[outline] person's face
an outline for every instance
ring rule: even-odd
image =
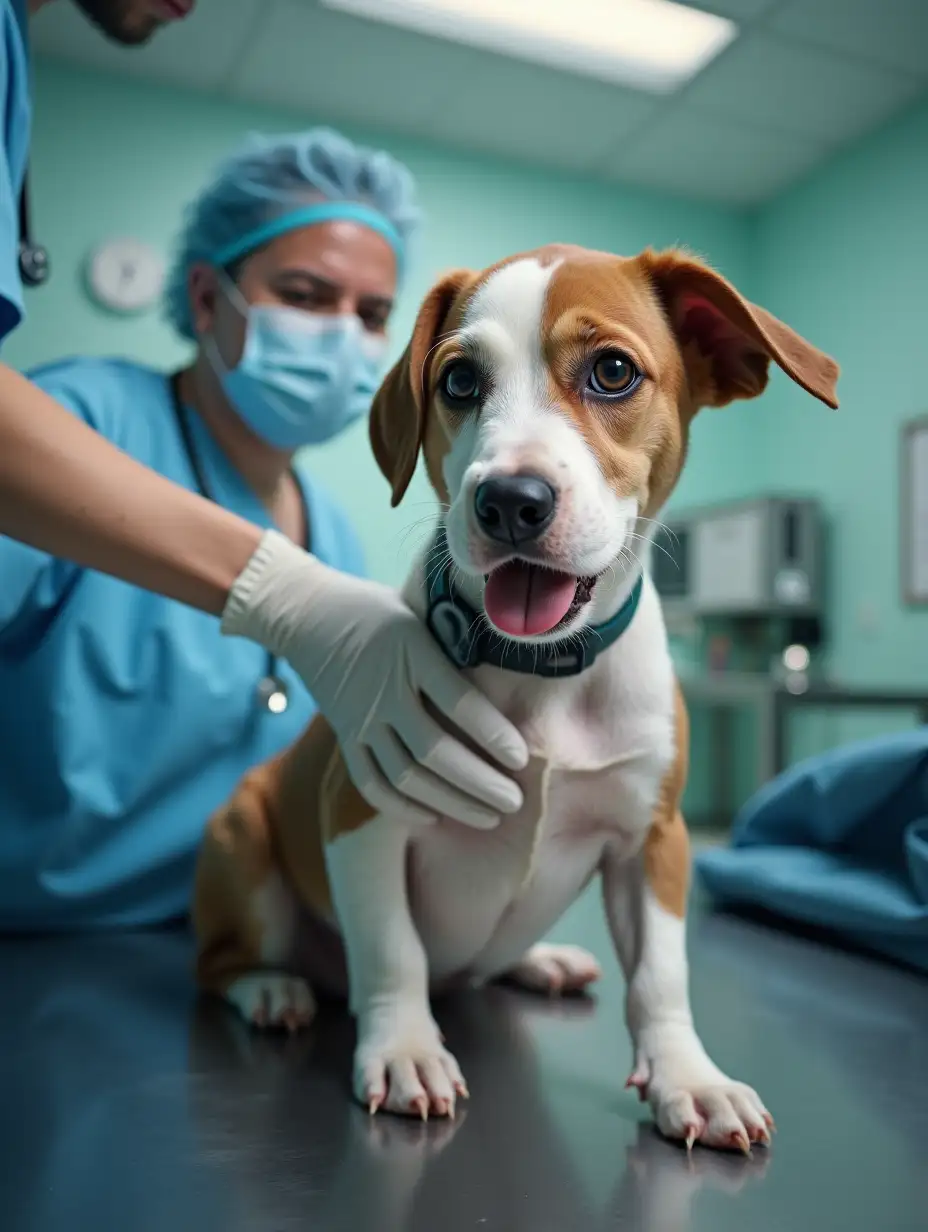
[[[396,291],[397,265],[393,249],[385,238],[363,225],[348,221],[334,221],[293,230],[282,235],[247,257],[237,269],[235,281],[244,299],[250,304],[283,306],[313,314],[356,316],[366,331],[377,336],[385,333]],[[201,265],[190,272],[190,289],[194,326],[199,337],[211,333],[227,366],[234,367],[241,357],[246,324],[241,312],[223,291],[215,269]]]
[[[159,28],[172,22],[181,20],[191,14],[197,0],[73,0],[76,5],[109,39],[126,46],[140,45],[148,41]]]

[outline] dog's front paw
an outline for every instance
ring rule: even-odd
[[[359,1023],[359,1042],[355,1053],[354,1074],[355,1096],[372,1114],[380,1110],[428,1119],[429,1115],[454,1117],[457,1098],[469,1095],[456,1059],[444,1048],[437,1028],[431,1020],[424,1022],[396,1017],[384,1022],[383,1015],[378,1015],[380,1020],[376,1025]]]
[[[696,1141],[706,1146],[749,1153],[752,1144],[768,1146],[774,1125],[773,1119],[756,1092],[745,1084],[730,1079],[711,1062],[694,1034],[690,1039],[667,1041],[659,1047],[640,1050],[635,1070],[625,1085],[637,1088],[641,1097],[650,1103],[659,1130],[668,1138],[684,1141],[689,1150]]]
[[[707,1146],[750,1153],[752,1143],[769,1146],[773,1121],[756,1092],[750,1086],[724,1078],[718,1081],[654,1089],[649,1097],[658,1127],[666,1137],[685,1141],[689,1149],[697,1141]]]

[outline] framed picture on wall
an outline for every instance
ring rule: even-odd
[[[901,452],[901,570],[903,601],[911,605],[928,605],[928,415],[904,424],[902,431]]]

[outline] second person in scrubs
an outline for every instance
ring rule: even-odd
[[[360,148],[330,130],[253,140],[228,161],[188,214],[168,292],[167,312],[178,333],[197,345],[193,363],[172,375],[127,360],[82,358],[59,361],[31,374],[31,380],[79,419],[140,463],[259,527],[274,528],[341,573],[362,574],[362,553],[345,508],[311,478],[294,451],[329,440],[367,412],[383,368],[387,325],[409,237],[417,217],[410,174],[386,154]],[[247,769],[293,742],[315,706],[292,667],[251,641],[223,636],[215,617],[9,540],[0,538],[0,749],[0,928],[30,929],[148,925],[180,916],[187,908],[195,855],[206,819]]]
[[[352,780],[374,810],[422,823],[443,816],[483,826],[518,808],[522,793],[490,761],[517,771],[529,757],[524,739],[507,719],[446,660],[424,626],[392,588],[333,569],[275,529],[268,529],[182,486],[133,457],[7,365],[0,363],[0,533],[51,555],[118,578],[220,618],[223,634],[247,638],[287,659],[303,680],[336,733]],[[29,14],[45,7],[48,0],[0,0],[0,296],[0,343],[18,326],[24,314],[23,279],[20,216],[30,144],[32,89],[28,54]],[[108,38],[119,44],[143,44],[167,23],[187,17],[195,0],[72,0]],[[266,222],[288,208],[273,194],[251,206]],[[451,728],[469,736],[482,757],[475,760]],[[370,207],[369,187],[359,180],[356,196]],[[435,710],[452,725],[435,722]]]

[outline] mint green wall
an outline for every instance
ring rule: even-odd
[[[836,678],[857,684],[928,688],[928,609],[905,608],[900,599],[899,532],[899,431],[903,421],[928,412],[926,361],[928,345],[928,104],[923,104],[837,159],[759,213],[752,223],[753,293],[765,306],[837,358],[842,366],[839,412],[822,409],[778,373],[759,410],[758,457],[764,461],[755,478],[766,485],[815,492],[823,502],[832,527],[830,588],[832,613],[830,671]],[[811,724],[797,730],[797,752],[912,720],[875,715]]]
[[[52,252],[53,278],[47,287],[28,295],[29,320],[5,348],[4,359],[20,367],[68,353],[124,354],[155,364],[176,364],[185,352],[154,314],[134,320],[116,319],[97,310],[82,292],[82,264],[91,245],[109,235],[127,232],[168,247],[186,203],[210,175],[212,167],[250,131],[297,129],[326,118],[289,114],[86,73],[39,62],[36,74],[36,117],[32,174],[35,230]],[[648,244],[685,243],[706,256],[737,283],[748,274],[747,223],[735,213],[719,208],[521,169],[420,144],[378,137],[369,139],[389,146],[416,174],[429,222],[393,327],[397,348],[408,335],[419,300],[438,271],[460,265],[481,267],[506,254],[550,241],[571,241],[594,247],[633,252]],[[362,427],[311,456],[323,479],[350,500],[376,576],[391,582],[403,577],[410,550],[425,530],[406,533],[411,524],[427,518],[431,507],[429,490],[420,476],[400,511],[388,511],[388,491],[371,458]],[[690,501],[751,490],[751,477],[744,469],[743,427],[739,416],[716,415],[700,425],[682,499]]]

